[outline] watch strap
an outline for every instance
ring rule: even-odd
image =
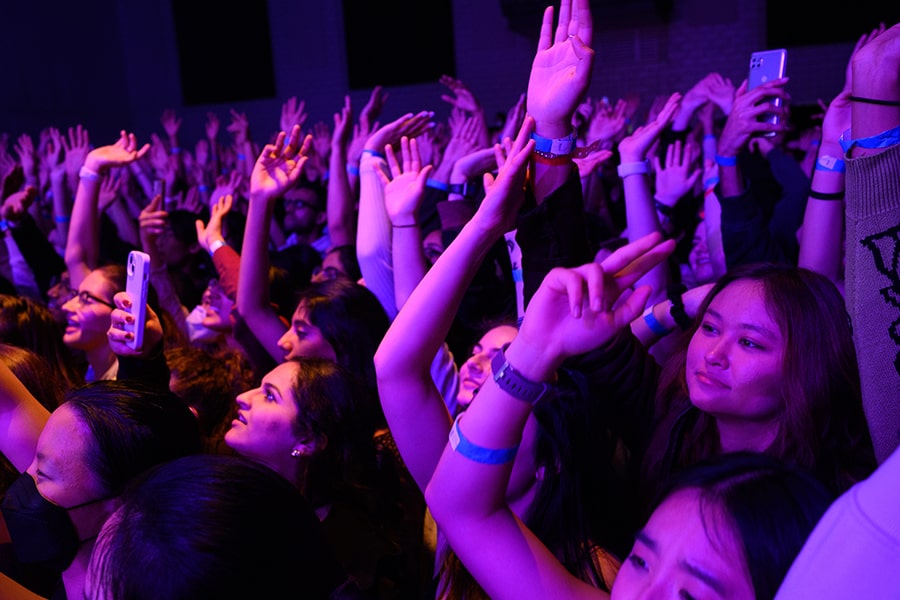
[[[504,351],[500,350],[493,358],[491,362],[493,378],[500,388],[515,398],[529,403],[533,405],[541,400],[551,388],[548,384],[541,382],[533,382],[522,376],[507,360]]]

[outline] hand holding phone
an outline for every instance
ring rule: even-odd
[[[748,79],[748,91],[770,81],[784,77],[786,72],[786,49],[775,49],[771,50],[753,52],[750,59]],[[764,113],[758,118],[762,122],[767,122],[774,125],[779,123],[779,116],[775,113]],[[768,101],[774,106],[779,108],[782,104],[781,98],[775,97]],[[774,136],[776,132],[767,132],[761,135],[768,137]]]
[[[133,338],[125,343],[133,350],[141,350],[146,321],[146,312],[149,280],[150,258],[148,254],[138,251],[131,251],[128,256],[126,290],[130,297],[132,304],[130,312],[134,320],[131,324],[125,323],[124,330],[133,333]]]

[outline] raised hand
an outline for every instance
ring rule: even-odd
[[[550,271],[529,303],[519,334],[513,344],[526,347],[535,354],[534,358],[549,365],[548,371],[553,372],[567,357],[581,354],[598,347],[609,340],[621,329],[628,326],[643,310],[651,292],[649,286],[642,286],[632,291],[631,286],[651,269],[666,259],[675,248],[675,240],[664,240],[660,233],[654,232],[630,243],[617,250],[600,263],[589,263],[572,269],[556,268]]]
[[[480,103],[475,96],[462,81],[447,75],[442,75],[438,82],[443,85],[453,92],[454,95],[442,94],[441,99],[455,108],[471,113],[482,112],[482,108]]]
[[[211,144],[216,142],[220,125],[218,117],[214,112],[208,112],[205,124],[205,131],[207,139],[209,140]]]
[[[585,96],[590,80],[594,56],[591,46],[592,36],[592,23],[589,0],[562,0],[559,11],[558,26],[553,34],[554,12],[552,5],[545,10],[537,52],[533,62],[527,90],[527,112],[536,119],[538,134],[546,137],[557,138],[571,134],[571,118],[576,108]]]
[[[23,190],[14,192],[4,199],[0,211],[0,218],[15,223],[22,219],[30,207],[37,197],[37,188],[30,185]]]
[[[195,221],[198,242],[203,249],[208,253],[210,250],[210,244],[215,241],[224,239],[222,231],[222,221],[225,215],[231,210],[233,203],[233,197],[230,193],[218,198],[216,202],[212,204],[210,216],[208,223],[204,225],[203,221],[200,218]]]
[[[165,109],[162,114],[160,121],[173,147],[177,147],[177,137],[183,120],[179,118],[173,109]]]
[[[128,345],[129,341],[134,339],[134,333],[125,330],[125,324],[131,324],[135,321],[131,313],[132,305],[132,300],[128,292],[122,291],[116,293],[113,298],[116,307],[110,314],[110,326],[107,332],[107,338],[110,348],[116,355],[146,358],[159,351],[158,346],[163,338],[163,331],[161,322],[158,316],[148,304],[146,308],[146,318],[142,346],[138,349],[133,349]]]
[[[151,133],[151,146],[148,158],[154,170],[159,177],[164,178],[164,174],[169,170],[169,156],[166,150],[165,145],[160,137],[156,133]]]
[[[686,195],[693,189],[703,172],[696,162],[701,153],[700,149],[694,143],[688,142],[683,145],[679,139],[667,146],[665,163],[661,164],[659,157],[654,154],[651,158],[656,176],[656,191],[655,198],[661,203],[672,208]]]
[[[371,133],[365,144],[365,149],[373,150],[380,154],[384,152],[384,147],[389,144],[393,146],[399,143],[402,137],[418,137],[433,126],[434,111],[422,111],[416,114],[408,113],[380,127]]]
[[[139,226],[139,233],[142,249],[149,254],[154,262],[158,261],[159,253],[156,249],[156,240],[164,231],[168,223],[168,213],[163,207],[164,200],[161,195],[156,195],[150,201],[141,211],[138,218]]]
[[[416,224],[419,206],[424,195],[426,181],[433,168],[430,164],[422,167],[416,139],[403,136],[400,141],[401,151],[401,162],[398,161],[392,146],[387,145],[385,149],[389,172],[385,170],[378,171],[384,186],[384,197],[385,209],[393,226],[410,226]]]
[[[120,179],[111,175],[104,178],[101,182],[98,199],[98,209],[102,212],[106,210],[117,198],[121,183]]]
[[[593,148],[585,154],[578,157],[573,157],[573,161],[578,169],[579,177],[583,179],[593,174],[601,165],[612,157],[614,153],[610,150]]]
[[[64,150],[63,137],[57,128],[51,127],[48,132],[49,136],[49,140],[46,146],[45,159],[46,163],[50,170],[51,177],[64,177],[66,173],[65,154]]]
[[[88,131],[79,124],[68,129],[68,143],[64,138],[62,141],[64,146],[66,167],[67,175],[71,181],[77,181],[79,169],[85,164],[88,154],[91,151]]]
[[[593,102],[591,115],[589,119],[586,134],[586,143],[603,142],[609,142],[619,137],[627,125],[626,112],[629,106],[625,99],[619,99],[613,106],[601,99]]]
[[[255,163],[250,178],[250,193],[251,199],[261,199],[269,201],[279,197],[299,179],[311,148],[312,136],[308,135],[300,142],[300,127],[296,125],[292,128],[289,139],[284,131],[279,132],[274,142],[265,146]]]
[[[489,173],[485,173],[483,177],[486,194],[475,214],[469,221],[493,236],[499,236],[515,228],[515,221],[518,210],[524,200],[524,185],[527,165],[535,142],[530,139],[535,123],[533,118],[529,116],[523,121],[523,125],[506,153],[499,144],[495,144],[495,158],[499,168],[496,179]]]
[[[280,127],[282,131],[290,131],[295,124],[302,128],[308,117],[305,111],[305,101],[298,100],[297,96],[292,96],[282,104],[280,123]]]
[[[377,121],[389,96],[389,94],[383,90],[382,86],[375,86],[372,91],[368,100],[360,112],[359,121],[363,130],[370,131],[377,128]]]
[[[136,136],[132,133],[121,130],[119,139],[113,145],[102,146],[90,151],[85,159],[85,166],[96,173],[105,173],[110,167],[126,165],[145,156],[150,151],[150,144],[145,144],[139,148]]]
[[[735,93],[735,87],[731,80],[718,73],[712,73],[708,76],[707,85],[707,95],[710,101],[717,106],[725,116],[729,115],[732,109]]]
[[[232,133],[235,145],[245,144],[249,139],[249,122],[245,113],[240,113],[231,108],[230,112],[232,120],[230,124],[226,128],[228,132]]]
[[[495,150],[494,146],[487,148],[480,148],[472,151],[460,157],[453,163],[453,167],[450,179],[451,183],[461,183],[473,180],[477,177],[498,168]]]
[[[445,167],[447,176],[449,176],[450,171],[455,161],[483,146],[482,142],[480,124],[478,118],[471,116],[463,116],[461,121],[452,131],[450,139],[443,153],[442,158],[441,165]]]
[[[631,135],[624,138],[618,143],[618,149],[622,163],[637,162],[645,160],[650,149],[662,133],[663,129],[670,124],[679,108],[681,97],[680,92],[673,92],[668,98],[654,119],[636,129]]]
[[[753,135],[769,132],[783,132],[787,130],[786,107],[788,95],[784,88],[789,78],[780,78],[765,83],[749,91],[747,81],[743,82],[736,93],[732,110],[728,117],[718,140],[718,153],[722,156],[735,156],[746,146]],[[758,121],[757,117],[765,113],[775,113],[780,117],[778,125]],[[777,97],[783,99],[782,106],[774,107],[767,99],[772,97]]]
[[[312,126],[312,146],[316,154],[327,164],[331,150],[332,144],[332,132],[328,125],[323,121],[319,121]],[[349,133],[349,126],[346,131]]]
[[[214,206],[225,196],[235,196],[240,188],[243,180],[242,174],[238,170],[233,170],[227,175],[219,175],[216,179],[216,184],[209,198],[210,206]]]
[[[37,158],[32,138],[26,132],[19,136],[15,145],[14,150],[18,156],[18,161],[27,177],[36,177]]]
[[[209,155],[210,145],[208,140],[204,139],[201,139],[196,142],[194,153],[194,160],[196,165],[205,170],[209,162]]]

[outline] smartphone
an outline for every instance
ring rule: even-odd
[[[159,179],[153,179],[152,195],[151,200],[157,196],[161,196],[163,203],[166,197],[165,186],[165,180]]]
[[[753,52],[750,58],[748,80],[748,90],[751,90],[766,82],[784,77],[786,72],[786,49],[778,49]],[[779,124],[779,116],[774,113],[764,113],[758,118],[762,122],[767,122],[774,125]],[[769,102],[774,106],[779,107],[783,104],[781,98],[772,98]],[[768,137],[774,136],[776,132],[767,132],[760,135]]]
[[[125,323],[124,330],[133,333],[133,339],[128,341],[127,345],[134,350],[141,350],[146,320],[146,312],[149,280],[150,258],[148,254],[140,251],[130,251],[126,266],[127,278],[126,289],[132,302],[131,314],[135,321],[131,324]]]

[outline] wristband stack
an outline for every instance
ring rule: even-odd
[[[561,138],[546,138],[534,133],[531,134],[531,139],[535,141],[535,146],[532,154],[536,162],[549,165],[564,165],[570,163],[575,146],[576,133],[574,132],[568,136]]]

